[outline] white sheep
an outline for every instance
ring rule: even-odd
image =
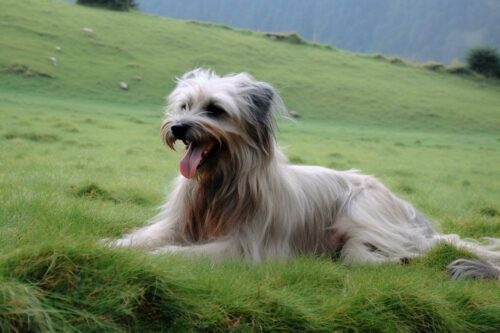
[[[49,59],[55,67],[56,65],[57,67],[57,58],[53,56],[50,56]]]

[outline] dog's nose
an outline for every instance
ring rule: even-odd
[[[186,137],[186,133],[189,128],[189,126],[185,124],[179,123],[180,124],[176,124],[171,127],[171,130],[173,134],[177,139],[184,140]]]

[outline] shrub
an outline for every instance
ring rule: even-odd
[[[429,61],[421,65],[424,68],[433,71],[440,71],[444,70],[445,66],[443,64],[431,61]]]
[[[471,70],[489,77],[495,77],[500,78],[500,57],[498,53],[494,48],[486,47],[480,47],[469,50],[466,59],[468,65]]]
[[[294,32],[288,33],[274,33],[270,32],[265,34],[266,37],[272,40],[279,41],[285,41],[294,44],[308,44],[306,40],[305,40],[298,34]]]
[[[402,59],[398,57],[394,56],[395,57],[389,57],[385,58],[388,59],[386,60],[393,64],[405,64],[406,62]]]
[[[126,11],[137,7],[135,0],[77,0],[77,4],[84,5],[103,7],[115,10]]]
[[[449,67],[445,68],[446,72],[453,74],[462,75],[468,75],[472,74],[472,71],[466,66],[462,64],[456,60],[453,60]]]

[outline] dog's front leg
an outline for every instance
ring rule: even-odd
[[[151,252],[154,254],[161,254],[165,253],[178,254],[190,256],[206,256],[215,259],[234,258],[238,258],[242,255],[241,247],[237,241],[237,239],[231,238],[224,238],[226,239],[221,239],[202,244],[184,245],[186,246],[178,245],[171,245],[163,246]]]
[[[122,236],[122,238],[113,240],[105,239],[100,242],[104,244],[113,247],[132,247],[150,250],[163,246],[168,243],[172,243],[175,238],[175,233],[171,224],[161,221],[146,226],[133,231],[130,233]]]

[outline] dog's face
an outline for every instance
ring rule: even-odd
[[[256,81],[246,73],[221,77],[208,70],[198,69],[187,73],[179,79],[176,87],[168,98],[167,114],[161,129],[163,139],[167,145],[173,149],[176,141],[181,140],[186,146],[186,151],[180,162],[180,172],[187,178],[206,175],[218,170],[224,172],[241,172],[248,168],[254,168],[256,163],[262,163],[272,155],[275,143],[274,134],[274,112],[282,106],[281,100],[273,88],[268,84]]]

